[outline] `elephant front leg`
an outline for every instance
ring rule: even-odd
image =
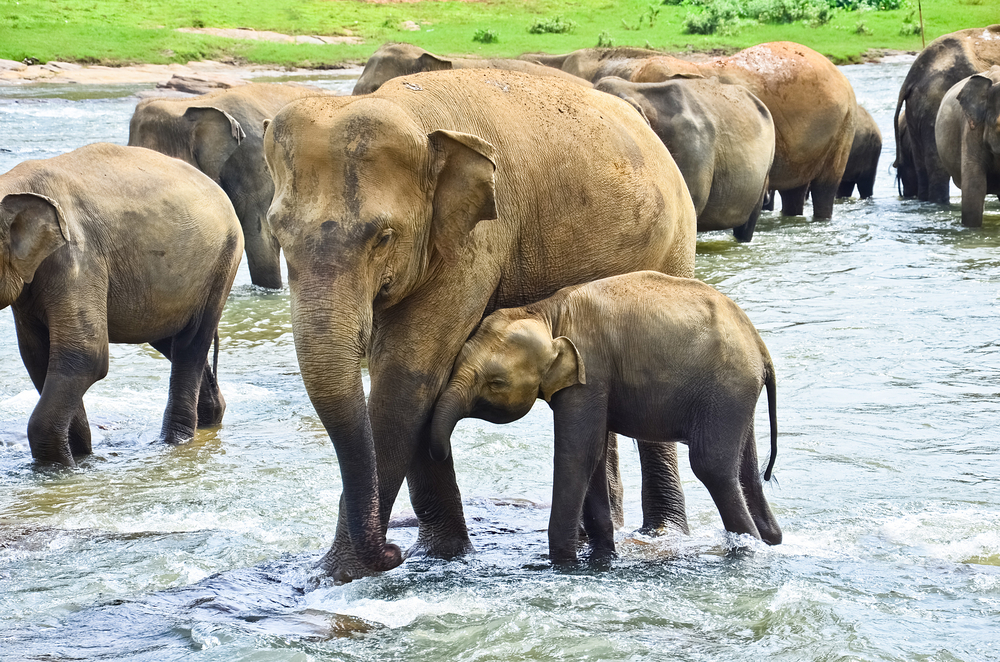
[[[835,182],[816,180],[810,184],[810,189],[813,205],[813,217],[816,219],[831,219],[833,215],[834,203],[837,196],[837,191],[839,186],[839,182]]]
[[[803,215],[805,201],[809,188],[808,184],[796,188],[779,191],[781,197],[782,207],[781,212],[783,216],[799,216]]]
[[[665,531],[669,527],[673,527],[686,534],[690,533],[686,516],[685,499],[679,473],[676,442],[649,442],[638,440],[638,447],[642,479],[642,496],[643,524],[640,531],[648,536]]]

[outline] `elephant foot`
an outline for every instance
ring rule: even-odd
[[[430,536],[421,532],[416,542],[407,552],[406,556],[439,558],[448,560],[475,553],[475,549],[470,539],[451,536],[447,537]]]
[[[90,428],[88,419],[85,414],[78,414],[71,422],[68,434],[68,442],[71,454],[74,456],[84,456],[92,454],[92,441]]]
[[[399,547],[391,543],[385,544],[380,557],[374,567],[369,567],[361,563],[352,549],[347,551],[341,550],[336,542],[319,561],[318,566],[324,573],[333,578],[335,584],[343,584],[365,577],[372,576],[399,566],[409,555],[403,555]]]
[[[207,391],[207,394],[204,388],[199,396],[197,411],[198,421],[198,428],[205,428],[218,426],[222,423],[223,417],[226,410],[226,402],[218,388]]]
[[[180,445],[191,441],[194,437],[194,429],[187,426],[164,426],[159,437],[159,441],[172,445]]]

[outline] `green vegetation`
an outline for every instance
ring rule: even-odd
[[[19,60],[30,58],[111,64],[184,62],[203,59],[295,66],[325,67],[361,62],[385,41],[406,41],[443,55],[514,56],[526,52],[567,52],[576,48],[604,45],[649,47],[668,51],[738,49],[766,41],[788,40],[806,44],[839,62],[856,61],[870,48],[918,50],[921,46],[915,0],[707,0],[549,0],[424,1],[386,4],[351,0],[272,0],[266,3],[229,0],[208,3],[192,0],[0,0],[0,58]],[[990,0],[924,0],[923,13],[927,41],[954,30],[997,22],[996,3]],[[179,27],[251,28],[293,35],[340,35],[361,37],[365,43],[316,45],[243,40],[176,32]],[[714,28],[694,26],[712,22],[713,18],[695,19],[717,6],[727,8]],[[407,20],[420,25],[420,31],[407,31],[402,27]],[[754,15],[747,8],[761,9]]]

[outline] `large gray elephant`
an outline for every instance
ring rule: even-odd
[[[431,71],[440,71],[458,69],[497,69],[515,71],[527,74],[557,77],[580,85],[589,86],[588,81],[552,68],[528,61],[508,59],[448,58],[433,54],[417,46],[405,43],[394,43],[390,42],[383,45],[367,60],[364,69],[353,90],[354,95],[368,94],[375,91],[388,80],[401,76]]]
[[[626,55],[609,57],[614,67],[602,66],[598,52],[597,66],[589,67],[595,61],[593,49],[583,49],[561,59],[566,71],[579,60],[589,65],[581,72],[596,75],[615,74],[635,82],[660,82],[682,76],[718,78],[725,83],[742,85],[763,102],[772,115],[776,137],[775,157],[769,175],[769,187],[781,194],[783,215],[802,215],[807,192],[812,192],[814,217],[831,219],[836,194],[848,160],[855,129],[856,97],[845,75],[824,56],[802,45],[790,42],[771,42],[749,48],[730,56],[696,63],[662,55],[629,59]]]
[[[699,231],[731,229],[739,241],[750,241],[768,188],[768,174],[774,157],[775,135],[771,114],[763,103],[742,86],[721,84],[717,79],[684,79],[653,83],[633,83],[614,76],[598,80],[595,88],[629,101],[640,110],[673,156],[691,193],[697,215]]]
[[[82,398],[88,387],[108,374],[109,343],[150,343],[172,361],[169,393],[160,438],[173,444],[192,438],[196,427],[220,424],[226,406],[207,356],[242,254],[243,242],[238,220],[227,197],[208,177],[186,164],[148,149],[97,143],[51,159],[22,162],[0,178],[0,308],[12,306],[21,356],[40,397],[28,423],[28,439],[34,459],[75,466],[74,457],[91,453],[91,434]]]
[[[565,81],[497,70],[427,72],[391,80],[370,96],[302,99],[283,108],[265,130],[264,150],[277,189],[267,218],[284,251],[288,266],[294,336],[302,377],[312,402],[336,448],[344,484],[336,539],[321,565],[341,582],[401,564],[401,551],[384,540],[391,507],[405,477],[420,526],[417,548],[433,556],[451,557],[472,550],[452,463],[434,463],[427,452],[430,415],[462,345],[485,315],[500,307],[524,304],[547,296],[564,286],[645,268],[686,276],[693,275],[696,221],[693,205],[673,158],[638,113],[620,99]],[[663,452],[661,478],[649,489],[680,490],[672,444]],[[367,354],[371,387],[366,405],[360,362]],[[663,508],[684,524],[683,507]],[[649,499],[668,504],[670,494]]]
[[[914,60],[900,89],[894,120],[896,135],[898,169],[903,185],[904,195],[909,195],[907,181],[901,178],[912,170],[916,182],[916,196],[921,200],[946,204],[949,200],[949,174],[941,162],[936,146],[935,123],[941,101],[950,88],[961,80],[1000,63],[1000,23],[983,28],[973,28],[954,32],[935,39]],[[909,140],[905,142],[900,139],[900,114],[905,111]]]
[[[320,90],[292,85],[255,83],[190,98],[172,99],[146,99],[139,102],[130,123],[129,145],[149,148],[182,160],[198,168],[221,186],[231,200],[243,229],[248,266],[253,284],[274,289],[281,288],[280,249],[265,224],[265,216],[273,194],[273,184],[264,167],[262,148],[263,120],[272,117],[282,106],[295,99],[322,94]]]
[[[988,70],[959,81],[947,92],[942,100],[935,124],[937,151],[944,166],[962,192],[962,224],[969,227],[980,227],[983,221],[984,203],[987,194],[1000,194],[1000,66],[993,66]]]
[[[430,453],[439,461],[450,456],[450,437],[458,421],[470,416],[501,424],[522,418],[540,397],[550,404],[554,417],[555,441],[552,507],[548,531],[550,558],[556,562],[577,560],[577,523],[582,516],[593,551],[601,556],[615,551],[605,479],[604,448],[607,430],[647,441],[688,443],[692,470],[710,491],[727,531],[750,535],[774,545],[781,542],[781,532],[762,491],[757,462],[754,414],[759,395],[766,385],[771,425],[771,455],[764,477],[769,480],[776,454],[775,374],[771,357],[752,323],[736,304],[706,284],[647,271],[617,276],[563,289],[550,298],[520,308],[499,310],[487,317],[459,354],[448,384],[437,403],[432,423]]]
[[[864,199],[872,197],[882,145],[882,135],[874,119],[866,109],[859,104],[857,108],[855,133],[849,157],[837,193],[837,197],[844,198],[852,196],[856,185],[860,199]]]

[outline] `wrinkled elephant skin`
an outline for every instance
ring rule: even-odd
[[[455,70],[393,78],[372,95],[296,101],[282,109],[265,131],[265,156],[277,190],[268,217],[287,259],[296,349],[305,387],[336,448],[344,485],[337,536],[322,565],[341,582],[401,563],[400,551],[384,541],[391,506],[405,477],[420,527],[416,549],[444,558],[471,551],[453,464],[432,462],[427,451],[430,414],[460,349],[485,314],[502,306],[520,305],[546,297],[564,286],[643,268],[687,276],[693,273],[696,220],[689,194],[670,155],[642,118],[626,102],[572,83],[498,70]],[[371,385],[367,406],[361,380],[360,360],[367,354]]]
[[[248,266],[253,284],[274,289],[281,288],[280,248],[264,222],[273,192],[273,184],[264,166],[262,147],[263,121],[272,117],[287,103],[295,99],[323,94],[320,90],[294,85],[255,83],[191,98],[173,99],[145,99],[138,104],[130,123],[129,145],[149,148],[180,159],[204,172],[223,188],[233,204],[243,229]]]
[[[98,143],[46,160],[25,161],[0,177],[0,303],[0,307],[12,306],[21,356],[40,397],[28,423],[28,441],[35,460],[75,466],[74,457],[91,453],[91,434],[82,398],[88,387],[108,374],[109,343],[150,343],[171,360],[171,377],[160,439],[174,444],[191,438],[196,428],[220,424],[225,406],[208,353],[242,254],[243,242],[238,220],[228,198],[208,177],[180,161],[146,149]]]

